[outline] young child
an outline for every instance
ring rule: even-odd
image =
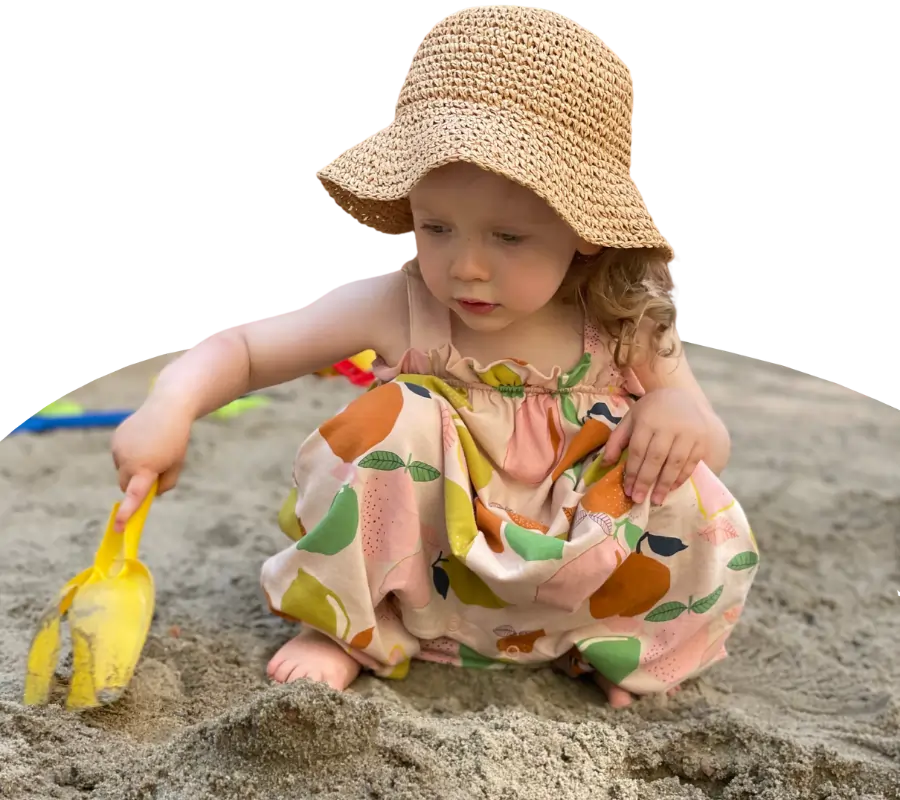
[[[758,551],[747,519],[717,476],[729,458],[729,436],[689,369],[677,337],[669,265],[674,251],[658,232],[630,175],[632,88],[627,67],[594,35],[556,13],[513,6],[464,10],[437,25],[421,44],[403,88],[392,125],[344,154],[318,175],[333,199],[357,220],[387,234],[414,231],[417,255],[399,272],[343,286],[300,311],[218,333],[167,366],[144,405],[117,430],[112,449],[125,497],[118,523],[123,526],[158,477],[161,493],[175,486],[194,420],[251,391],[298,378],[366,349],[375,349],[378,384],[309,436],[295,459],[292,490],[278,520],[294,542],[263,564],[262,583],[271,611],[304,626],[269,662],[269,675],[280,683],[306,677],[345,689],[364,667],[383,677],[403,678],[413,658],[481,668],[552,663],[572,675],[591,673],[615,706],[627,705],[635,695],[668,691],[721,659],[757,569]]]

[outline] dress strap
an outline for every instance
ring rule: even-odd
[[[427,354],[451,342],[451,326],[450,309],[438,301],[432,294],[424,282],[419,271],[417,258],[402,266],[407,279],[410,327],[410,346]]]
[[[596,326],[585,318],[583,333],[584,341],[584,350],[591,355],[593,361],[602,363],[610,360],[610,353],[604,342],[604,338]]]
[[[614,364],[614,355],[602,333],[593,323],[585,318],[584,329],[584,346],[585,352],[590,354],[595,371],[595,382],[599,385],[607,387],[621,387],[629,383],[630,369],[623,371]]]

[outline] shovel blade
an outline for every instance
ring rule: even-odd
[[[25,705],[45,705],[49,700],[60,650],[60,630],[61,618],[69,609],[75,594],[79,588],[89,577],[92,570],[87,569],[64,585],[56,598],[44,611],[41,616],[29,650],[23,700]]]
[[[67,704],[68,709],[83,709],[111,703],[119,699],[132,678],[148,635],[154,608],[154,587],[151,573],[139,562],[128,560],[119,574],[90,584],[80,590],[73,601],[69,614],[73,655],[73,673]]]

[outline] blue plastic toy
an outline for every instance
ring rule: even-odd
[[[134,412],[129,410],[110,410],[108,411],[85,411],[77,414],[67,415],[50,415],[46,416],[38,415],[32,417],[13,430],[10,434],[42,432],[62,428],[85,428],[116,427]]]

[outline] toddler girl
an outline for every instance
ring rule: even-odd
[[[403,678],[413,658],[479,668],[553,663],[573,676],[590,672],[615,706],[627,705],[635,694],[664,692],[720,661],[756,571],[759,553],[743,511],[717,477],[729,458],[729,435],[692,375],[677,338],[669,265],[674,251],[656,228],[630,175],[632,91],[628,69],[599,39],[570,20],[548,11],[509,6],[465,10],[436,25],[419,48],[398,101],[394,124],[348,151],[318,175],[331,197],[357,220],[387,234],[414,231],[417,255],[398,272],[342,286],[301,311],[223,331],[166,367],[147,402],[116,432],[113,451],[125,497],[118,522],[121,527],[158,478],[161,493],[176,485],[193,421],[247,392],[298,378],[369,348],[376,350],[378,384],[312,433],[300,447],[293,469],[293,487],[278,519],[292,543],[263,564],[262,585],[271,611],[304,626],[269,663],[269,675],[281,683],[307,677],[343,690],[364,667],[382,677]]]

